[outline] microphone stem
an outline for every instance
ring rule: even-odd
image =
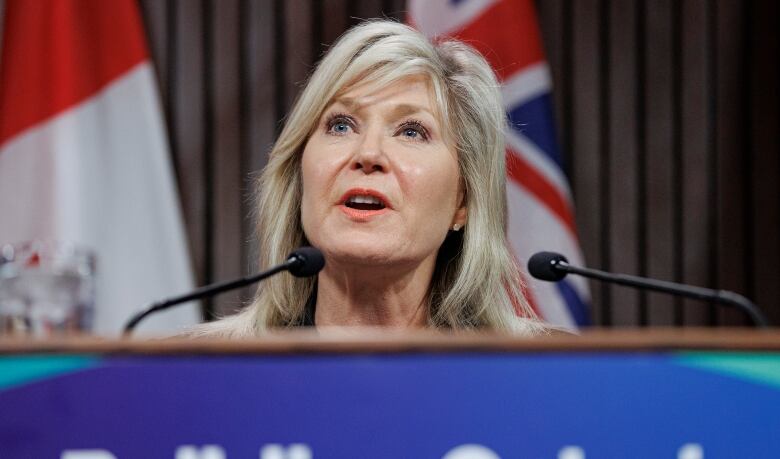
[[[686,285],[672,282],[645,278],[637,276],[622,274],[614,274],[594,269],[573,266],[563,261],[559,261],[554,265],[556,269],[566,272],[610,282],[625,286],[637,288],[643,288],[660,292],[674,294],[695,299],[716,301],[743,310],[751,319],[755,325],[762,328],[770,326],[768,320],[752,302],[743,296],[733,292]]]
[[[213,284],[201,287],[189,293],[167,299],[163,301],[153,303],[146,309],[137,314],[126,324],[123,332],[125,336],[129,335],[141,320],[150,314],[182,303],[217,294],[230,290],[252,284],[277,273],[288,269],[294,264],[299,262],[296,258],[290,258],[284,263],[276,266],[266,271],[240,279],[231,281]]]

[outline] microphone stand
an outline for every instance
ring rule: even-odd
[[[124,328],[123,336],[128,336],[142,319],[153,313],[181,303],[217,294],[229,290],[245,286],[259,281],[282,271],[288,271],[295,277],[308,277],[316,275],[325,265],[325,260],[321,251],[313,247],[303,246],[291,252],[285,262],[268,270],[242,279],[204,286],[186,294],[153,303],[146,309],[136,314],[129,320]]]
[[[695,299],[716,301],[743,310],[751,319],[755,325],[761,328],[769,327],[769,322],[754,303],[743,296],[734,292],[686,285],[667,281],[658,280],[623,274],[614,274],[595,269],[572,266],[565,261],[556,259],[550,262],[553,269],[567,273],[575,274],[621,285],[637,288],[637,287],[660,292],[673,294]]]

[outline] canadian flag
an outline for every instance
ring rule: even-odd
[[[5,4],[0,79],[0,243],[37,239],[69,241],[94,250],[97,255],[97,286],[95,332],[102,334],[117,334],[130,316],[151,301],[192,289],[193,275],[155,81],[144,38],[139,12],[134,0],[7,0]],[[167,333],[196,322],[200,315],[195,304],[155,315],[139,327],[139,331]]]

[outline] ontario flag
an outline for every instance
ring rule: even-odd
[[[66,241],[94,250],[97,256],[97,292],[94,322],[98,334],[117,334],[126,320],[150,301],[192,289],[193,276],[153,71],[148,56],[139,10],[133,0],[6,0],[5,5],[0,74],[0,244],[35,239]],[[140,328],[148,332],[167,332],[196,322],[200,314],[194,305],[153,317]]]
[[[508,237],[519,263],[524,267],[530,256],[539,251],[553,251],[563,254],[574,264],[584,264],[574,221],[571,191],[563,171],[561,154],[557,145],[551,99],[552,83],[549,69],[545,59],[533,0],[410,0],[408,22],[430,38],[453,37],[465,42],[481,52],[491,64],[502,86],[503,99],[509,121],[506,134],[507,182],[507,197],[509,214]],[[526,278],[527,294],[534,309],[549,323],[568,328],[576,328],[590,323],[589,308],[590,296],[586,280],[569,276],[557,284]]]

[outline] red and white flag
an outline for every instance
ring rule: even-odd
[[[544,54],[533,0],[409,0],[409,22],[428,37],[455,37],[469,44],[482,53],[492,66],[502,86],[502,94],[510,125],[506,133],[507,154],[507,198],[509,210],[508,237],[518,261],[524,265],[531,255],[539,251],[552,251],[564,254],[574,265],[582,265],[583,261],[574,221],[570,188],[562,167],[562,159],[557,145],[551,100],[552,82]],[[586,280],[571,275],[562,281],[555,283],[527,279],[529,300],[540,315],[550,323],[569,328],[590,324],[589,310],[590,296]]]
[[[146,46],[139,12],[134,0],[7,0],[5,4],[0,77],[0,243],[38,239],[70,241],[94,250],[97,255],[97,288],[95,330],[102,334],[117,334],[126,320],[150,301],[192,289],[193,275],[155,81]],[[196,322],[199,316],[196,306],[190,305],[151,317],[138,328],[141,332],[169,332]]]

